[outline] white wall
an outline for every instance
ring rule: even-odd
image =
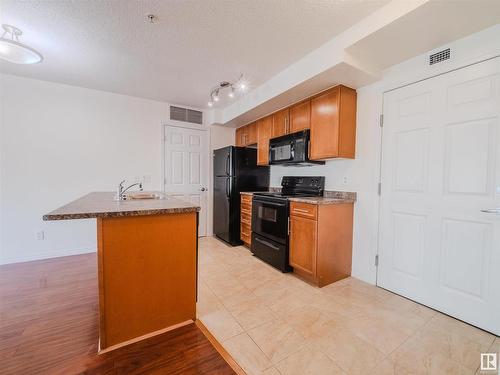
[[[162,123],[172,123],[183,126],[181,122],[167,120],[169,104],[94,90],[7,75],[0,75],[0,264],[75,254],[96,251],[96,233],[95,220],[80,220],[53,222],[42,222],[42,215],[91,191],[113,191],[123,177],[132,181],[146,177],[151,181],[143,186],[148,190],[162,190]],[[234,143],[234,130],[218,126],[209,126],[210,152],[207,156],[211,161],[212,150]],[[210,180],[208,196],[207,225],[208,234],[212,234],[212,193]],[[35,233],[44,230],[45,240],[36,240]]]
[[[358,200],[355,205],[352,275],[371,283],[376,283],[376,268],[374,264],[378,240],[378,207],[379,203],[378,190],[381,148],[380,143],[382,131],[379,125],[379,116],[382,112],[383,93],[388,90],[423,79],[485,59],[500,55],[500,24],[401,63],[386,70],[382,80],[374,84],[358,89],[356,156],[355,160],[328,160],[324,166],[302,167],[289,167],[275,166],[271,167],[271,186],[279,186],[282,175],[326,175],[326,190],[354,191],[358,193]],[[429,54],[447,47],[451,48],[452,60],[430,67],[427,62]],[[347,184],[343,184],[343,176],[347,176]]]
[[[3,118],[1,150],[1,186],[2,198],[1,217],[2,223],[1,262],[6,263],[93,251],[96,247],[95,220],[50,222],[42,222],[42,215],[90,191],[113,191],[121,179],[151,176],[151,183],[146,185],[145,189],[160,189],[161,169],[161,124],[167,117],[167,104],[153,101],[53,83],[6,75],[2,77],[2,90]],[[35,240],[35,232],[41,230],[45,232],[45,240]]]

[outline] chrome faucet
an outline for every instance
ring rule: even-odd
[[[117,198],[120,201],[122,201],[126,199],[125,196],[125,192],[126,192],[131,188],[135,186],[138,186],[140,191],[144,191],[143,190],[142,182],[138,183],[131,184],[131,185],[125,188],[124,189],[124,184],[126,181],[127,180],[122,180],[119,185],[118,187]]]

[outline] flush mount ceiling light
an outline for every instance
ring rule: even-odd
[[[43,59],[42,55],[38,52],[30,47],[19,42],[19,38],[22,34],[21,30],[11,25],[1,24],[4,31],[0,39],[0,58],[12,63],[21,64],[33,64],[41,62]]]
[[[210,99],[208,102],[208,107],[214,107],[215,103],[220,102],[221,98],[225,98],[234,99],[238,93],[243,93],[248,89],[248,85],[241,74],[238,80],[234,82],[224,81],[220,82],[217,86],[212,89],[210,93]]]

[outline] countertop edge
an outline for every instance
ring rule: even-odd
[[[287,199],[291,202],[304,203],[316,205],[324,205],[347,204],[352,204],[356,202],[356,200],[347,198],[346,199],[340,198],[335,198],[321,197],[320,199],[314,198],[306,199],[308,198],[302,198],[296,197],[298,198],[289,198]]]
[[[83,219],[106,218],[118,217],[137,216],[149,216],[167,214],[174,214],[196,212],[198,212],[202,209],[199,207],[186,207],[184,208],[175,208],[151,210],[120,211],[100,212],[77,213],[71,214],[47,214],[42,217],[43,221],[53,221],[64,220]]]

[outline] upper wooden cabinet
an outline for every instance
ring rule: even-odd
[[[235,144],[238,148],[239,147],[245,146],[245,138],[244,127],[239,127],[241,128],[237,128],[235,134]]]
[[[257,143],[257,123],[252,123],[236,129],[235,138],[235,145],[242,147],[250,145],[253,145]]]
[[[289,109],[287,108],[277,112],[272,115],[272,125],[271,138],[278,137],[289,133]]]
[[[296,132],[310,128],[311,118],[311,100],[307,100],[296,104],[290,107],[290,133]]]
[[[344,86],[337,86],[311,99],[311,123],[310,146],[310,159],[315,160],[341,157],[344,158],[355,158],[356,112],[356,102],[357,96],[355,90]]]
[[[257,123],[255,122],[246,126],[247,130],[246,145],[252,145],[257,144],[258,139],[257,132]]]
[[[258,137],[257,148],[257,165],[269,165],[269,139],[271,138],[271,134],[273,121],[272,116],[268,116],[261,119],[257,122],[257,133]]]
[[[247,146],[257,144],[259,165],[269,165],[269,139],[308,129],[310,129],[309,159],[314,160],[321,160],[335,158],[355,158],[356,120],[356,107],[357,95],[354,89],[339,85],[317,95],[297,103],[289,107],[276,112],[256,122],[241,127],[236,130],[235,142],[236,146]]]

